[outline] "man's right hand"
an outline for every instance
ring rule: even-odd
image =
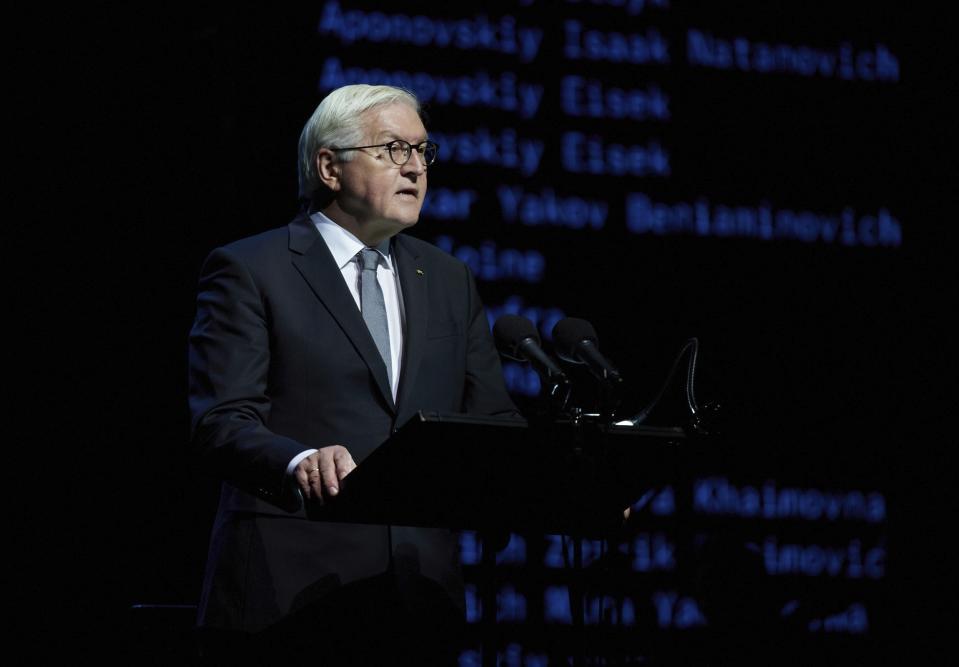
[[[319,449],[299,462],[294,470],[295,480],[305,499],[316,499],[321,503],[327,498],[335,496],[339,493],[339,482],[357,466],[350,453],[344,446],[334,445]]]

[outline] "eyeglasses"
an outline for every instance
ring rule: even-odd
[[[439,147],[437,143],[430,141],[424,141],[415,146],[404,140],[394,140],[387,143],[375,145],[338,148],[331,148],[332,152],[382,147],[388,150],[391,160],[399,166],[405,165],[410,159],[414,149],[418,152],[424,165],[428,166],[433,164],[436,158]]]

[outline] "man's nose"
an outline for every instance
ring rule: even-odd
[[[427,166],[425,162],[425,155],[414,149],[411,150],[411,154],[409,160],[403,165],[404,169],[404,173],[411,172],[420,175],[424,174],[426,172]]]

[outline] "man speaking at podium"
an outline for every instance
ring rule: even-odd
[[[330,502],[351,470],[420,409],[509,416],[517,414],[504,386],[500,364],[472,276],[464,264],[429,244],[399,233],[417,223],[438,146],[429,140],[416,99],[408,91],[386,86],[349,85],[329,93],[305,125],[299,143],[300,214],[286,226],[218,248],[206,259],[199,284],[196,320],[189,337],[190,401],[193,446],[223,482],[204,581],[198,619],[204,651],[215,661],[225,657],[274,662],[282,658],[307,659],[317,664],[398,664],[413,650],[435,649],[437,662],[454,661],[455,639],[463,620],[463,585],[458,569],[458,543],[451,531],[393,526],[325,523],[306,520],[303,502]],[[408,656],[417,664],[431,664],[426,655]]]

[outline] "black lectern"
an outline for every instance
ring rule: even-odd
[[[600,535],[622,524],[622,512],[648,488],[653,470],[658,480],[668,479],[675,464],[676,443],[684,438],[682,429],[666,428],[601,426],[587,422],[566,422],[530,425],[522,421],[423,411],[401,428],[343,480],[339,496],[322,507],[314,505],[307,512],[312,520],[438,527]]]
[[[678,442],[686,437],[680,428],[624,427],[597,424],[588,420],[538,423],[455,414],[422,411],[367,457],[342,483],[339,496],[322,506],[314,503],[306,509],[312,520],[472,529],[494,542],[508,532],[535,534],[557,533],[583,537],[603,537],[623,529],[623,511],[647,490],[651,482],[671,479],[677,466]],[[483,549],[483,665],[494,665],[498,640],[494,614],[496,606],[495,549]],[[582,635],[583,623],[581,577],[568,578],[573,625]],[[582,544],[578,538],[574,545],[574,571],[582,573]],[[576,655],[575,665],[583,664],[582,655]]]
[[[808,435],[760,430],[719,437],[686,436],[681,428],[625,427],[586,420],[532,423],[423,411],[374,451],[342,483],[340,496],[325,505],[307,508],[311,520],[476,529],[484,545],[480,561],[464,567],[464,579],[477,583],[473,605],[483,613],[472,642],[482,646],[482,663],[489,666],[511,641],[557,661],[581,666],[594,657],[616,665],[624,655],[673,661],[653,664],[711,664],[721,655],[733,662],[816,664],[846,655],[877,656],[890,627],[887,561],[891,561],[887,517],[891,511],[889,466],[866,434],[844,431]],[[496,545],[509,532],[526,540],[523,560],[497,562]],[[516,598],[523,599],[522,612],[501,621],[496,614]],[[554,554],[547,536],[566,536]],[[622,510],[633,505],[633,518],[623,526]]]

